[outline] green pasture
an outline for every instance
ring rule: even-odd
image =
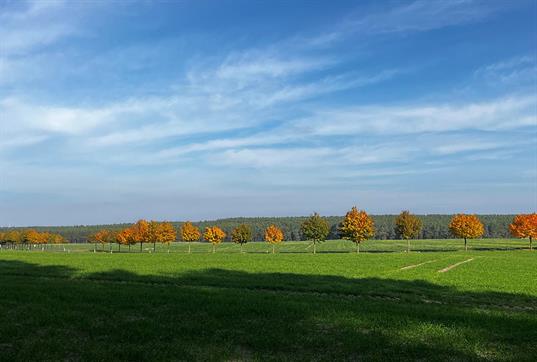
[[[153,244],[148,243],[132,245],[130,248],[124,245],[120,247],[118,244],[98,244],[84,243],[75,244],[37,245],[16,245],[15,248],[21,250],[57,252],[104,252],[141,253],[153,253]],[[522,239],[498,239],[487,238],[483,239],[468,240],[468,250],[510,250],[529,249],[529,241]],[[422,239],[418,240],[410,240],[411,251],[417,252],[450,251],[464,250],[464,241],[460,239]],[[212,244],[205,242],[174,242],[169,245],[157,243],[154,250],[158,253],[187,253],[190,245],[191,253],[212,253]],[[360,245],[360,252],[407,252],[407,240],[369,240]],[[332,240],[317,244],[317,253],[337,253],[356,252],[355,244],[347,240]],[[312,243],[307,241],[285,241],[275,247],[277,253],[313,253]],[[265,242],[251,242],[243,245],[243,253],[272,253],[272,246]],[[240,253],[241,249],[239,245],[229,242],[224,242],[216,246],[216,253]],[[12,247],[4,244],[3,249]]]
[[[461,240],[421,240],[411,242],[417,251],[405,253],[406,243],[399,241],[373,241],[365,243],[357,256],[350,241],[332,241],[320,244],[317,255],[312,255],[308,242],[283,242],[275,255],[268,253],[270,247],[263,243],[248,243],[242,255],[236,245],[223,243],[213,255],[209,244],[195,242],[189,255],[183,243],[173,243],[168,254],[166,246],[157,245],[157,253],[139,253],[139,248],[132,248],[131,252],[96,252],[88,245],[55,246],[53,250],[0,250],[0,360],[149,360],[223,360],[227,361],[264,360],[446,360],[534,361],[537,354],[537,252],[529,252],[524,240],[471,240],[469,251],[464,251]]]

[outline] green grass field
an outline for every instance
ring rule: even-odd
[[[307,242],[285,242],[275,255],[267,253],[270,247],[260,242],[246,245],[247,254],[240,254],[237,246],[225,243],[219,246],[216,254],[211,254],[209,244],[193,244],[193,253],[188,255],[184,244],[172,245],[170,254],[163,245],[154,253],[133,248],[131,253],[92,252],[93,246],[80,245],[56,246],[50,251],[0,250],[0,360],[363,360],[477,360],[534,361],[537,355],[537,252],[528,252],[526,241],[504,240],[482,240],[470,242],[471,251],[464,252],[462,240],[413,240],[413,247],[421,252],[405,253],[406,243],[399,241],[372,241],[363,245],[363,253],[356,255],[352,244],[344,241],[327,242],[318,247],[319,254],[313,255]]]
[[[515,239],[479,239],[467,241],[470,250],[512,250],[527,249],[529,245],[527,240]],[[416,251],[426,252],[435,251],[449,251],[464,250],[464,242],[460,239],[436,240],[411,240],[411,250]],[[117,244],[94,245],[95,244],[70,244],[50,245],[46,246],[46,252],[93,252],[94,248],[97,252],[108,252],[111,246],[113,253],[120,252],[125,253],[129,251],[129,247],[123,246],[119,248]],[[363,243],[360,247],[360,251],[371,252],[401,252],[407,250],[407,242],[402,240],[373,240]],[[343,240],[332,240],[317,245],[317,252],[322,253],[339,253],[354,252],[356,248],[352,242]],[[285,241],[275,248],[280,253],[313,253],[311,242],[299,241]],[[156,252],[161,253],[165,252],[180,253],[187,253],[189,244],[182,242],[174,242],[169,246],[165,244],[156,244]],[[266,253],[272,251],[272,247],[264,242],[252,242],[244,245],[244,253]],[[196,242],[190,243],[192,253],[205,253],[212,252],[212,245],[206,242]],[[217,245],[217,253],[239,253],[241,246],[228,242]],[[153,250],[153,244],[143,243],[141,252],[148,253]],[[131,247],[130,252],[135,253],[140,252],[140,243]],[[31,250],[40,250],[42,246],[36,245]],[[22,245],[18,248],[26,248]]]

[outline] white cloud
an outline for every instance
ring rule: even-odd
[[[311,46],[325,46],[352,35],[391,34],[420,32],[477,22],[491,16],[500,10],[500,6],[505,6],[506,4],[494,4],[486,1],[464,0],[419,0],[409,3],[396,2],[394,7],[377,11],[365,16],[358,14],[351,15],[333,29],[317,36],[302,41]]]
[[[0,29],[0,39],[2,39],[0,47],[2,56],[19,55],[27,53],[37,48],[51,44],[66,36],[76,33],[77,31],[71,22],[62,12],[67,4],[63,1],[50,1],[28,1],[19,3],[18,6],[11,9],[6,8],[0,11],[0,21],[3,25]]]
[[[518,86],[525,84],[534,85],[537,80],[537,58],[533,56],[519,56],[481,67],[475,71],[474,76],[479,79],[483,79],[490,84],[495,85],[504,86],[507,84],[512,84]]]
[[[296,122],[297,127],[316,135],[382,134],[405,134],[429,132],[443,132],[465,130],[491,130],[513,129],[537,124],[537,115],[535,111],[537,104],[537,96],[530,95],[526,96],[514,96],[476,103],[446,104],[395,106],[377,106],[349,107],[341,109],[326,109],[316,111],[314,115]]]
[[[470,139],[466,139],[468,140],[462,142],[460,141],[453,143],[445,144],[438,146],[432,148],[432,151],[437,154],[444,155],[450,155],[459,153],[463,152],[480,151],[497,149],[506,146],[505,143],[499,142],[482,142]]]

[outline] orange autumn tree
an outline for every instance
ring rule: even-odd
[[[356,253],[359,253],[360,249],[360,244],[364,241],[373,237],[375,233],[375,227],[373,219],[363,210],[358,210],[355,206],[348,212],[347,212],[345,217],[339,228],[339,232],[343,239],[350,240],[356,244]]]
[[[280,243],[283,241],[284,237],[283,231],[275,225],[271,225],[265,229],[264,237],[266,242],[272,244],[272,252],[274,255],[275,251],[275,245]]]
[[[132,230],[129,228],[127,228],[122,230],[116,234],[115,240],[118,245],[119,251],[121,250],[121,245],[129,245],[130,247],[130,241],[132,238]]]
[[[15,244],[20,244],[22,240],[22,233],[16,230],[11,230],[5,233],[4,239],[6,242],[11,243],[11,248],[15,248]]]
[[[217,226],[212,226],[214,227],[206,227],[203,235],[205,240],[209,242],[213,245],[213,253],[215,253],[216,247],[216,245],[221,243],[225,237],[227,235],[226,234],[222,229]]]
[[[537,212],[532,214],[520,214],[515,216],[512,223],[508,226],[511,233],[514,237],[521,238],[529,238],[529,249],[532,250],[532,239],[537,237]]]
[[[104,251],[104,244],[107,243],[110,245],[110,253],[112,250],[112,243],[114,240],[114,236],[110,230],[103,229],[98,231],[94,234],[90,235],[89,240],[90,242],[95,243],[99,243],[103,246],[102,247]],[[94,245],[93,252],[97,251],[96,250]]]
[[[190,255],[191,251],[191,242],[194,242],[199,240],[201,236],[201,232],[200,232],[199,228],[194,225],[189,221],[187,221],[181,226],[180,230],[181,238],[184,242],[188,242],[188,252]]]
[[[463,238],[464,240],[465,250],[467,250],[467,239],[471,239],[478,238],[482,237],[484,233],[484,226],[476,215],[456,214],[458,215],[453,216],[449,225],[449,228],[453,235],[459,238]]]
[[[157,231],[158,231],[157,235],[157,240],[158,242],[167,244],[168,248],[167,251],[169,254],[170,250],[170,247],[171,243],[175,241],[177,237],[177,234],[175,229],[171,223],[169,222],[162,222],[158,224]]]
[[[102,229],[93,234],[89,236],[88,241],[94,243],[94,248],[94,252],[96,252],[96,248],[95,246],[98,242],[102,245],[103,251],[104,249],[104,243],[109,242],[108,238],[110,233],[107,229]]]
[[[143,248],[143,242],[149,240],[149,224],[146,220],[142,219],[136,222],[130,229],[131,229],[131,238],[130,243],[134,244],[139,243],[140,243],[140,252],[142,252]]]
[[[30,244],[36,244],[40,243],[41,239],[41,237],[40,233],[33,229],[29,229],[31,230],[26,230],[23,234],[23,243]]]

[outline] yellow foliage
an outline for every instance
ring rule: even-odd
[[[206,227],[203,235],[205,240],[213,244],[213,245],[218,244],[222,242],[226,235],[224,231],[220,228],[216,226],[212,226],[214,227]]]
[[[467,239],[480,238],[484,233],[484,226],[476,215],[456,214],[452,219],[449,225],[449,228],[453,234],[457,237]]]
[[[359,210],[354,206],[346,215],[339,229],[340,233],[344,239],[350,240],[357,244],[373,237],[375,233],[375,227],[373,219],[363,210]]]
[[[264,235],[266,243],[267,242],[273,244],[281,243],[283,241],[284,237],[283,231],[281,229],[274,225],[270,225],[270,226],[266,228]]]
[[[201,235],[199,228],[194,225],[189,221],[187,221],[181,226],[180,230],[181,238],[183,241],[190,242],[198,241],[200,239]]]
[[[162,222],[158,224],[157,229],[157,239],[156,237],[157,242],[165,243],[169,244],[174,241],[175,241],[177,236],[176,231],[172,224],[168,222]]]

